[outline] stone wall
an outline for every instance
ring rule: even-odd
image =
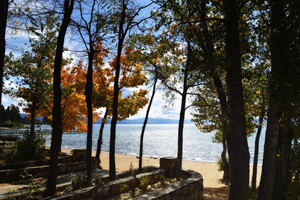
[[[0,183],[6,183],[20,180],[20,173],[24,171],[24,168],[30,174],[37,177],[42,177],[48,175],[49,171],[49,160],[44,159],[46,160],[31,161],[15,163],[6,164],[6,166],[0,165],[0,179]],[[84,170],[86,169],[85,155],[86,151],[85,149],[74,149],[72,153],[74,155],[59,158],[58,170],[58,174],[61,174]],[[98,168],[99,164],[99,161],[92,157],[92,165],[93,169]]]
[[[203,199],[203,179],[202,175],[196,172],[189,170],[183,169],[179,169],[176,163],[179,160],[172,158],[165,158],[160,161],[161,165],[161,169],[124,178],[109,182],[99,185],[93,186],[69,193],[55,197],[44,198],[47,200],[69,200],[92,199],[97,199],[99,200],[108,198],[116,195],[121,192],[125,192],[129,191],[133,187],[139,185],[141,179],[146,176],[151,180],[155,176],[159,174],[168,175],[166,174],[185,177],[186,179],[172,184],[168,186],[148,193],[132,199],[135,200],[153,199],[162,200],[178,200],[176,199],[198,200]],[[104,176],[103,179],[107,180],[109,176]],[[167,169],[164,168],[166,163]],[[124,187],[125,184],[128,187]]]

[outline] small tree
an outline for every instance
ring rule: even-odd
[[[48,100],[49,95],[47,94],[51,93],[51,89],[50,85],[52,76],[52,72],[54,61],[56,39],[56,35],[59,27],[58,21],[58,17],[53,14],[49,14],[44,18],[40,17],[38,23],[39,27],[29,27],[28,30],[36,35],[38,39],[30,38],[30,43],[31,51],[25,51],[20,58],[15,60],[14,62],[7,65],[7,75],[15,77],[18,79],[17,83],[19,87],[17,91],[5,91],[12,96],[23,99],[22,105],[25,106],[24,111],[30,114],[29,116],[31,120],[31,128],[30,133],[32,137],[34,134],[34,129],[36,113],[36,110],[43,108]]]
[[[140,53],[131,46],[125,48],[124,53],[121,57],[121,73],[119,85],[120,91],[119,90],[118,111],[118,120],[120,121],[125,119],[135,114],[148,103],[147,91],[143,89],[140,89],[127,96],[123,97],[122,94],[122,90],[130,88],[136,88],[141,85],[147,84],[148,80],[140,62],[131,59]],[[96,59],[94,63],[98,63],[96,68],[95,75],[96,73],[95,80],[96,87],[95,90],[95,106],[100,108],[101,107],[105,107],[106,109],[104,116],[102,119],[101,127],[99,133],[99,137],[98,141],[96,158],[100,160],[100,156],[102,140],[104,125],[112,115],[112,105],[113,89],[112,85],[114,80],[113,72],[116,66],[116,56],[110,63],[110,68],[104,68],[103,65],[101,56],[100,55],[100,60]]]

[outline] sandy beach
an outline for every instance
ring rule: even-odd
[[[224,181],[222,178],[223,173],[218,171],[217,163],[211,162],[205,162],[193,161],[183,160],[183,168],[190,169],[195,171],[201,173],[204,179],[204,188],[217,188],[228,187],[230,183],[229,181]],[[137,156],[129,155],[117,154],[115,155],[116,161],[116,172],[128,171],[131,162],[134,168],[138,168],[138,160]],[[155,158],[147,157],[143,157],[143,166],[155,166],[159,167],[159,159]],[[109,168],[109,153],[102,152],[100,156],[102,168],[108,170]],[[261,166],[258,167],[257,182],[258,186],[261,174]],[[68,149],[62,148],[63,152],[69,153],[73,149]],[[252,178],[252,166],[250,166],[250,181]],[[96,152],[93,152],[92,155],[94,157]]]

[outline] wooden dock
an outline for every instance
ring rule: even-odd
[[[19,130],[13,129],[14,130],[8,129],[4,129],[6,130],[0,130],[0,136],[20,136],[27,132],[27,131],[30,132],[30,129],[23,129]],[[40,130],[44,131],[45,134],[50,134],[52,133],[52,129],[36,129],[35,132],[39,131]]]
[[[28,130],[30,133],[30,129],[23,129],[19,130],[13,129],[14,130],[10,129],[6,129],[4,130],[0,130],[0,136],[20,136],[27,132]],[[46,135],[52,134],[52,129],[35,129],[35,133],[36,132],[40,130],[45,132],[43,133]],[[72,131],[70,132],[66,132],[63,134],[80,134],[85,133],[87,132],[82,132]]]

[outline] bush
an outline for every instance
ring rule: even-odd
[[[5,148],[4,150],[4,154],[6,158],[10,161],[20,161],[38,159],[43,159],[45,156],[45,145],[44,147],[45,139],[44,134],[41,130],[33,136],[35,137],[31,137],[29,132],[27,131],[28,132],[24,133],[22,138],[18,137],[17,141],[12,145]]]
[[[68,175],[69,179],[70,179],[71,185],[72,188],[67,189],[71,191],[72,191],[80,189],[91,186],[92,184],[88,179],[87,175],[79,175],[71,173],[72,174]]]
[[[143,176],[141,181],[140,182],[140,187],[142,191],[146,191],[150,183],[150,181],[148,177],[144,176]]]
[[[13,122],[12,124],[11,120],[9,120],[5,121],[2,125],[5,127],[7,127],[12,128],[13,126]]]
[[[218,171],[222,172],[223,170],[224,172],[224,164],[221,157],[219,155],[217,158]],[[226,158],[229,163],[229,157],[226,157]]]

